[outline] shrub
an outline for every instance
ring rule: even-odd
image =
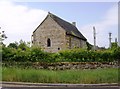
[[[31,48],[30,52],[30,56],[29,60],[34,62],[38,61],[43,60],[43,56],[44,54],[42,50],[40,49],[42,48]]]
[[[27,56],[26,53],[27,55],[26,51],[23,51],[23,50],[19,48],[18,50],[14,50],[16,51],[14,56],[13,57],[14,62],[15,61],[19,61],[23,62],[27,61],[28,54]]]
[[[51,62],[52,60],[51,59],[51,55],[50,54],[52,53],[49,53],[42,51],[42,49],[38,47],[34,48],[31,48],[29,56],[29,61],[36,62]]]
[[[120,47],[113,50],[91,51],[91,50],[89,51],[81,49],[78,49],[64,50],[57,53],[49,53],[42,51],[42,49],[38,47],[34,47],[28,48],[25,50],[20,49],[22,48],[14,49],[16,48],[3,47],[2,52],[2,57],[3,61],[17,61],[24,62],[28,61],[35,62],[109,62],[118,61],[116,60],[120,59]]]
[[[14,49],[12,48],[3,47],[2,50],[2,60],[5,61],[12,61],[13,59],[14,54],[15,55]]]
[[[120,47],[119,47],[114,50],[114,54],[112,55],[114,55],[114,59],[120,61]]]

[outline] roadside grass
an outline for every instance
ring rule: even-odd
[[[76,84],[75,83],[89,84],[106,83],[118,83],[118,69],[116,68],[100,69],[86,70],[88,69],[84,70],[59,70],[55,71],[47,70],[36,70],[31,68],[31,69],[12,68],[4,67],[2,69],[2,81],[19,82],[28,82],[45,83],[72,83]]]
[[[0,81],[2,81],[2,66],[0,64]]]

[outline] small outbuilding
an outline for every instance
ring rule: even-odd
[[[42,22],[34,31],[32,36],[33,40],[32,39],[33,45],[41,47],[44,51],[49,52],[59,52],[57,51],[61,50],[76,48],[84,48],[86,47],[86,43],[87,39],[80,33],[76,26],[76,23],[75,22],[71,23],[68,22],[49,12],[48,13],[48,14],[44,20]]]

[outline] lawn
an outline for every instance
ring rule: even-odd
[[[3,67],[2,70],[2,81],[21,82],[28,82],[45,83],[73,83],[77,84],[75,83],[93,84],[96,83],[94,84],[101,83],[117,83],[118,81],[118,70],[117,68],[101,69],[85,70],[59,70],[55,71],[47,70],[41,70],[29,69],[13,68]]]

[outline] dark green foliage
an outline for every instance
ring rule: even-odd
[[[3,47],[2,50],[2,59],[3,61],[7,61],[12,60],[12,59],[15,54],[15,53],[12,48]]]
[[[106,51],[101,53],[101,58],[103,62],[108,62],[112,60],[112,53],[108,52],[110,51]]]
[[[17,49],[18,48],[18,44],[16,43],[11,43],[7,46],[10,48],[14,48]]]
[[[42,49],[38,47],[36,48],[31,48],[29,56],[30,57],[29,60],[35,62],[49,62],[49,60],[47,60],[49,55],[49,54],[41,50]]]
[[[93,46],[93,44],[92,46],[89,42],[85,43],[87,44],[87,50],[91,50]]]
[[[119,47],[115,49],[114,52],[114,56],[115,60],[119,60],[120,62],[120,47]]]
[[[118,60],[119,58],[120,60],[120,47],[113,50],[114,49],[104,50],[100,50],[96,51],[80,49],[74,49],[61,51],[57,53],[48,53],[41,50],[41,48],[37,47],[33,47],[29,48],[25,43],[24,46],[20,46],[16,49],[17,48],[7,47],[3,47],[2,50],[2,60],[5,61],[17,61],[24,62],[28,61],[35,62],[113,62]],[[22,49],[25,48],[25,50]]]
[[[27,61],[27,58],[28,56],[25,50],[24,52],[22,49],[17,49],[19,50],[16,50],[14,57],[13,55],[13,60],[16,61],[23,61],[23,62]]]
[[[116,49],[118,46],[119,45],[115,42],[112,42],[111,47],[111,49]]]
[[[18,48],[19,48],[25,51],[26,50],[29,48],[26,43],[27,42],[25,42],[21,40],[20,40],[19,44],[20,43],[18,46]]]

